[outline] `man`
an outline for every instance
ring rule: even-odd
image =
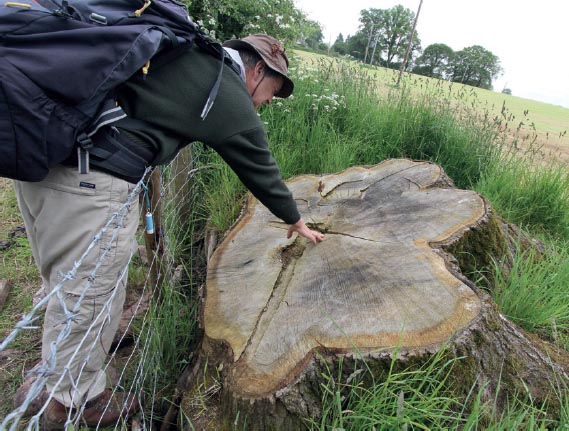
[[[172,160],[181,148],[191,142],[199,141],[214,149],[235,172],[248,189],[276,216],[289,225],[287,238],[297,233],[316,245],[324,236],[306,226],[269,150],[264,127],[255,110],[262,105],[271,103],[273,97],[289,97],[294,86],[288,75],[288,58],[279,42],[268,35],[252,35],[242,39],[225,42],[225,49],[238,68],[224,66],[223,77],[215,103],[205,118],[201,119],[202,109],[220,67],[219,60],[197,47],[171,61],[150,70],[145,79],[132,79],[118,92],[118,102],[131,118],[141,121],[117,123],[112,135],[128,146],[127,150],[155,165],[164,164]],[[119,322],[125,295],[126,277],[124,270],[128,263],[138,222],[138,203],[134,199],[120,224],[120,235],[114,237],[111,229],[104,232],[100,250],[86,257],[75,278],[65,283],[60,290],[65,307],[57,295],[52,295],[46,309],[42,346],[42,360],[48,361],[68,310],[72,310],[83,295],[79,311],[72,322],[70,335],[59,344],[55,356],[55,372],[47,378],[47,392],[54,390],[54,397],[46,408],[43,418],[45,429],[62,429],[67,419],[83,404],[82,423],[93,426],[109,426],[132,415],[140,406],[135,396],[108,390],[104,362]],[[60,275],[69,271],[110,217],[120,210],[139,178],[132,178],[121,170],[114,171],[92,159],[94,168],[87,174],[79,174],[74,166],[58,166],[51,170],[47,178],[39,183],[15,182],[15,188],[33,253],[48,293],[60,280]],[[90,276],[103,253],[105,258],[94,278]],[[16,398],[23,399],[29,386],[21,388]],[[92,285],[83,293],[86,279]],[[110,241],[113,247],[104,247]]]

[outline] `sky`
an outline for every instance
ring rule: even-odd
[[[480,45],[498,57],[504,70],[503,75],[494,80],[493,87],[496,92],[509,87],[513,95],[569,108],[569,0],[543,0],[539,1],[521,0],[423,0],[417,23],[417,33],[420,38],[423,49],[434,43],[444,43],[456,51],[475,45]],[[345,37],[358,31],[360,11],[367,8],[387,9],[399,4],[416,13],[421,0],[295,0],[295,4],[313,20],[318,21],[323,28],[324,42],[333,44],[340,32]]]

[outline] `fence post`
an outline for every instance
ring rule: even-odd
[[[149,198],[154,224],[154,232],[149,234],[146,230],[144,235],[147,254],[150,266],[149,277],[149,281],[152,286],[160,286],[164,278],[164,262],[163,255],[164,251],[162,217],[162,208],[160,199],[161,191],[161,174],[159,169],[154,169],[150,175],[147,182],[147,191]],[[143,220],[147,211],[142,211]]]
[[[192,168],[192,155],[191,146],[189,145],[181,150],[172,162],[172,172],[174,192],[174,196],[173,198],[178,218],[182,224],[188,223],[190,218],[191,208],[191,185],[188,176]]]

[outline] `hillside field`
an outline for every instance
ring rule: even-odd
[[[569,162],[569,109],[564,107],[527,99],[515,96],[436,79],[409,73],[404,73],[400,85],[406,86],[412,92],[419,94],[431,92],[440,96],[459,101],[463,104],[474,106],[482,112],[487,112],[493,117],[499,118],[507,129],[507,134],[513,138],[517,137],[520,144],[534,143],[545,155],[563,162]],[[386,94],[395,85],[399,75],[399,71],[375,66],[366,66],[371,76],[377,79],[378,92]],[[294,54],[306,65],[315,64],[321,61],[334,59],[323,55],[300,50],[293,50]]]

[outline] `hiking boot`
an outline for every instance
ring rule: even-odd
[[[13,404],[14,408],[16,409],[22,405],[27,396],[32,385],[36,378],[36,375],[30,375],[20,386],[16,391],[14,395]],[[49,397],[49,393],[44,387],[39,395],[31,401],[23,415],[23,417],[30,417],[37,414],[47,401]],[[117,386],[119,382],[120,376],[116,368],[109,365],[106,370],[107,378],[111,386]]]
[[[122,392],[114,392],[111,390],[105,390],[102,394],[86,403],[79,423],[88,427],[105,427],[119,424],[123,421],[125,421],[139,410],[140,406],[139,402],[136,396]],[[43,415],[43,430],[47,431],[64,429],[70,410],[72,419],[76,410],[70,409],[52,398]]]
[[[27,396],[34,381],[37,377],[34,375],[27,378],[24,382],[16,391],[14,395],[13,404],[15,409],[19,408],[23,403]],[[23,417],[30,417],[38,413],[43,406],[47,401],[49,394],[44,387],[38,396],[34,399],[31,402],[28,406],[23,415]]]

